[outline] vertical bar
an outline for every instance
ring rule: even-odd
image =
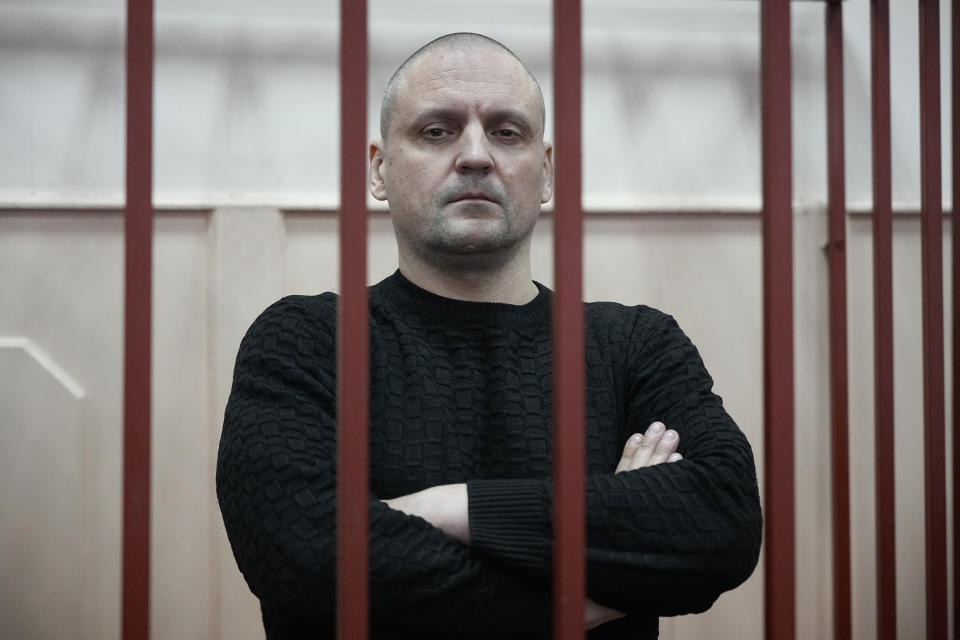
[[[340,60],[341,176],[340,238],[340,297],[338,309],[338,426],[337,631],[339,640],[366,640],[369,633],[369,349],[368,296],[366,285],[367,233],[366,183],[368,47],[367,42],[367,0],[341,0]]]
[[[144,640],[149,637],[151,466],[150,458],[152,265],[153,212],[152,205],[152,121],[154,35],[153,0],[127,0],[126,81],[125,274],[124,324],[123,562],[122,577],[122,637],[127,640]]]
[[[845,235],[846,224],[843,73],[843,29],[841,0],[830,0],[825,7],[828,192],[828,236],[827,253],[829,276],[829,307],[832,461],[834,628],[834,640],[849,640],[851,636],[851,592],[848,392],[846,258]]]
[[[889,23],[888,0],[871,0],[871,53],[873,201],[874,324],[875,374],[875,457],[877,600],[877,640],[896,640],[897,634],[895,537],[896,533],[894,429],[894,391],[892,251],[891,140],[890,99]]]
[[[960,65],[957,60],[960,55],[960,0],[952,0],[952,41],[951,45],[952,101],[952,204],[951,208],[952,248],[952,343],[953,347],[952,370],[952,419],[953,425],[952,440],[953,510],[953,589],[954,638],[960,629]]]
[[[761,4],[762,173],[763,183],[764,362],[766,515],[765,588],[765,636],[772,640],[792,640],[795,636],[795,585],[794,424],[793,280],[792,265],[791,116],[790,0],[764,0]]]
[[[921,171],[921,222],[924,413],[926,540],[927,637],[933,640],[947,639],[947,630],[945,429],[943,315],[942,206],[940,122],[940,83],[939,0],[919,0]]]
[[[554,257],[556,290],[553,320],[554,362],[554,415],[555,433],[554,478],[555,543],[554,550],[554,639],[571,640],[584,638],[585,566],[585,454],[584,431],[585,410],[584,363],[584,322],[582,300],[582,236],[583,232],[581,134],[582,67],[581,0],[554,0],[553,74],[555,86],[556,181],[554,224]]]

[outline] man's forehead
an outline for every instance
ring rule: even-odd
[[[480,102],[505,98],[515,107],[524,107],[539,111],[539,101],[536,86],[521,63],[509,54],[492,47],[478,46],[465,49],[443,49],[426,53],[412,65],[398,89],[398,102],[407,102],[407,107],[424,108],[430,103],[471,99]]]
[[[446,48],[426,53],[412,65],[406,77],[406,89],[440,89],[448,87],[459,87],[488,84],[492,87],[499,84],[510,84],[529,81],[526,71],[520,62],[508,54],[491,47],[476,46],[465,49]]]
[[[434,75],[411,83],[401,95],[401,100],[407,100],[410,107],[425,108],[426,103],[446,103],[464,106],[485,104],[494,105],[503,103],[531,109],[537,109],[535,93],[532,89],[526,90],[515,81],[497,74],[485,74],[481,73],[461,74],[450,73]]]

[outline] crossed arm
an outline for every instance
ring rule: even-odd
[[[419,516],[452,537],[466,544],[470,544],[469,507],[467,486],[464,482],[430,487],[421,491],[384,501],[392,508],[412,516]],[[680,438],[675,431],[666,429],[662,422],[653,422],[644,434],[634,434],[628,440],[614,472],[618,473],[669,462],[677,462],[683,458],[677,450]],[[587,630],[624,616],[622,612],[601,605],[589,599],[585,604],[585,622]]]
[[[466,544],[470,544],[469,509],[468,496],[466,483],[456,483],[430,487],[420,491],[384,501],[392,508],[407,514],[421,517],[454,538]],[[615,471],[617,473],[668,462],[678,462],[683,456],[677,452],[679,437],[675,431],[666,429],[661,422],[653,422],[644,434],[634,434],[627,442]]]

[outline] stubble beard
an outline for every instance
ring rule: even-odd
[[[518,230],[511,202],[504,200],[498,203],[475,204],[434,205],[427,228],[420,234],[407,234],[398,229],[398,240],[402,236],[407,246],[419,260],[446,270],[485,270],[503,267],[515,259],[528,244],[533,228]],[[447,209],[451,206],[477,207],[476,215],[455,215]],[[495,207],[497,211],[479,211]]]

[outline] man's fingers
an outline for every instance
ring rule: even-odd
[[[669,456],[676,452],[679,442],[678,434],[672,430],[665,430],[660,433],[653,445],[646,463],[644,466],[650,466],[667,462]]]
[[[635,454],[641,443],[643,438],[642,434],[633,434],[628,440],[625,446],[620,460],[615,471],[617,473],[631,469],[631,463]]]
[[[616,468],[616,472],[631,470],[666,462],[674,462],[683,458],[677,451],[679,440],[678,434],[674,430],[669,430],[660,422],[653,422],[642,436],[635,434],[629,439],[624,448],[622,456]]]
[[[631,470],[664,462],[669,454],[676,450],[676,446],[664,453],[662,447],[662,441],[666,434],[666,426],[661,422],[657,421],[652,423],[646,431],[639,446],[635,452],[632,460],[629,466]]]

